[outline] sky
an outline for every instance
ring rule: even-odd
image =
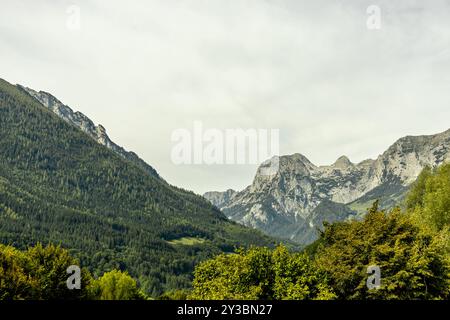
[[[219,0],[71,1],[37,0],[1,0],[0,23],[0,78],[51,93],[70,107],[87,115],[97,124],[102,124],[112,140],[126,149],[134,151],[155,168],[169,183],[200,193],[213,190],[242,189],[252,183],[257,164],[176,164],[171,155],[174,147],[173,132],[182,128],[192,132],[195,121],[210,129],[279,129],[279,154],[301,153],[317,165],[331,164],[343,154],[356,163],[369,158],[375,158],[402,136],[439,133],[450,127],[450,1],[379,1]],[[371,10],[370,6],[380,9],[376,14]]]

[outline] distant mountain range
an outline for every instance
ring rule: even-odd
[[[267,163],[263,163],[258,170],[252,184],[240,192],[229,190],[222,192],[208,192],[204,196],[220,209],[231,219],[245,225],[262,230],[270,235],[290,239],[303,245],[309,244],[316,239],[324,221],[332,222],[361,217],[375,200],[379,200],[381,207],[388,208],[400,203],[409,187],[416,179],[425,166],[437,166],[450,159],[450,129],[440,134],[425,136],[409,136],[399,139],[375,160],[369,159],[354,165],[346,156],[340,157],[334,164],[327,166],[316,166],[301,154],[288,155],[279,157],[280,168],[274,175],[260,174]]]
[[[197,263],[220,253],[232,252],[236,247],[253,245],[274,246],[275,240],[261,233],[229,220],[215,207],[202,197],[169,184],[161,178],[153,167],[147,164],[136,155],[113,143],[102,126],[95,126],[91,120],[79,112],[75,112],[50,94],[10,84],[0,78],[0,243],[25,248],[38,242],[59,244],[68,249],[79,259],[82,266],[88,267],[95,276],[114,269],[126,270],[138,280],[143,289],[154,296],[170,290],[190,287],[194,268]]]

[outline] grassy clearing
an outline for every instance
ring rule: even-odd
[[[202,238],[186,237],[181,237],[183,238],[175,239],[170,241],[166,241],[170,244],[175,245],[184,245],[191,246],[205,243],[206,239]]]

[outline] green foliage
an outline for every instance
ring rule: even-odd
[[[89,297],[87,288],[91,280],[91,276],[87,270],[82,270],[82,290],[68,290],[66,281],[68,277],[67,268],[72,265],[78,265],[78,261],[73,258],[69,255],[68,251],[58,246],[50,245],[44,248],[40,243],[38,245],[25,251],[21,251],[9,246],[0,245],[0,300],[20,300],[24,299],[41,300],[85,299]]]
[[[28,276],[26,272],[27,262],[23,254],[15,248],[7,246],[0,245],[0,300],[25,299],[33,296],[32,289],[37,287],[37,281]]]
[[[423,171],[412,188],[407,198],[407,208],[425,225],[437,231],[441,230],[446,227],[450,226],[450,164],[444,164],[434,170],[427,168]]]
[[[394,209],[389,213],[378,211],[376,204],[362,221],[341,222],[330,225],[326,228],[322,236],[322,241],[316,256],[316,263],[319,268],[328,275],[332,287],[339,299],[448,299],[450,294],[450,265],[445,249],[446,238],[441,236],[437,236],[422,229],[411,216],[403,213],[398,209]],[[367,268],[372,265],[380,266],[381,272],[381,288],[368,290],[366,283],[368,277]]]
[[[81,289],[68,290],[67,281],[70,275],[67,271],[68,266],[79,265],[78,261],[70,256],[69,252],[59,246],[49,245],[45,247],[38,243],[35,247],[31,247],[24,251],[18,250],[11,246],[0,245],[0,300],[84,300],[88,299],[99,300],[140,300],[148,298],[139,288],[136,281],[125,272],[113,270],[94,280],[88,270],[81,269]]]
[[[198,244],[203,244],[206,240],[201,238],[187,237],[181,237],[183,238],[175,239],[167,242],[173,245],[185,245],[190,246]]]
[[[285,247],[279,246],[273,253],[273,266],[275,274],[275,279],[273,287],[274,291],[273,299],[288,300],[303,300],[310,299],[327,300],[334,299],[336,296],[329,285],[324,273],[320,272],[314,265],[306,253],[289,253]]]
[[[102,277],[93,281],[89,289],[93,298],[97,300],[135,300],[146,299],[145,294],[140,291],[135,280],[131,277],[126,272],[122,272],[117,270],[113,270],[104,274]]]
[[[157,299],[161,300],[187,300],[191,293],[191,291],[189,290],[183,289],[185,290],[173,290],[166,292]]]
[[[221,255],[211,260],[204,262],[197,267],[193,284],[194,288],[190,298],[195,299],[247,299],[251,300],[264,299],[332,299],[334,295],[328,286],[324,277],[312,265],[308,257],[304,254],[296,253],[290,254],[284,246],[280,246],[274,251],[267,248],[251,248],[247,250],[239,250],[237,254]]]
[[[422,207],[423,203],[427,181],[429,180],[432,175],[432,169],[427,165],[422,171],[416,180],[413,184],[406,198],[406,206],[408,210],[415,209],[417,206]]]
[[[105,147],[100,145],[79,129],[65,122],[24,92],[0,79],[0,243],[10,244],[23,249],[38,242],[49,243],[60,243],[63,247],[71,249],[71,253],[96,276],[113,269],[126,270],[136,279],[144,290],[155,297],[161,295],[164,291],[191,287],[193,269],[197,263],[220,253],[232,251],[236,246],[261,245],[271,245],[271,239],[259,233],[229,221],[226,217],[203,198],[192,193],[172,186],[144,170],[142,166],[121,157]],[[189,246],[173,245],[166,242],[184,237],[196,237],[206,239],[203,243],[193,243]]]

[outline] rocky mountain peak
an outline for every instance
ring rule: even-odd
[[[305,156],[299,153],[296,153],[292,155],[282,156],[280,158],[280,173],[286,174],[292,174],[309,175],[318,168]]]
[[[352,168],[354,165],[349,159],[347,156],[343,155],[344,156],[339,157],[332,166],[339,169],[345,169]]]

